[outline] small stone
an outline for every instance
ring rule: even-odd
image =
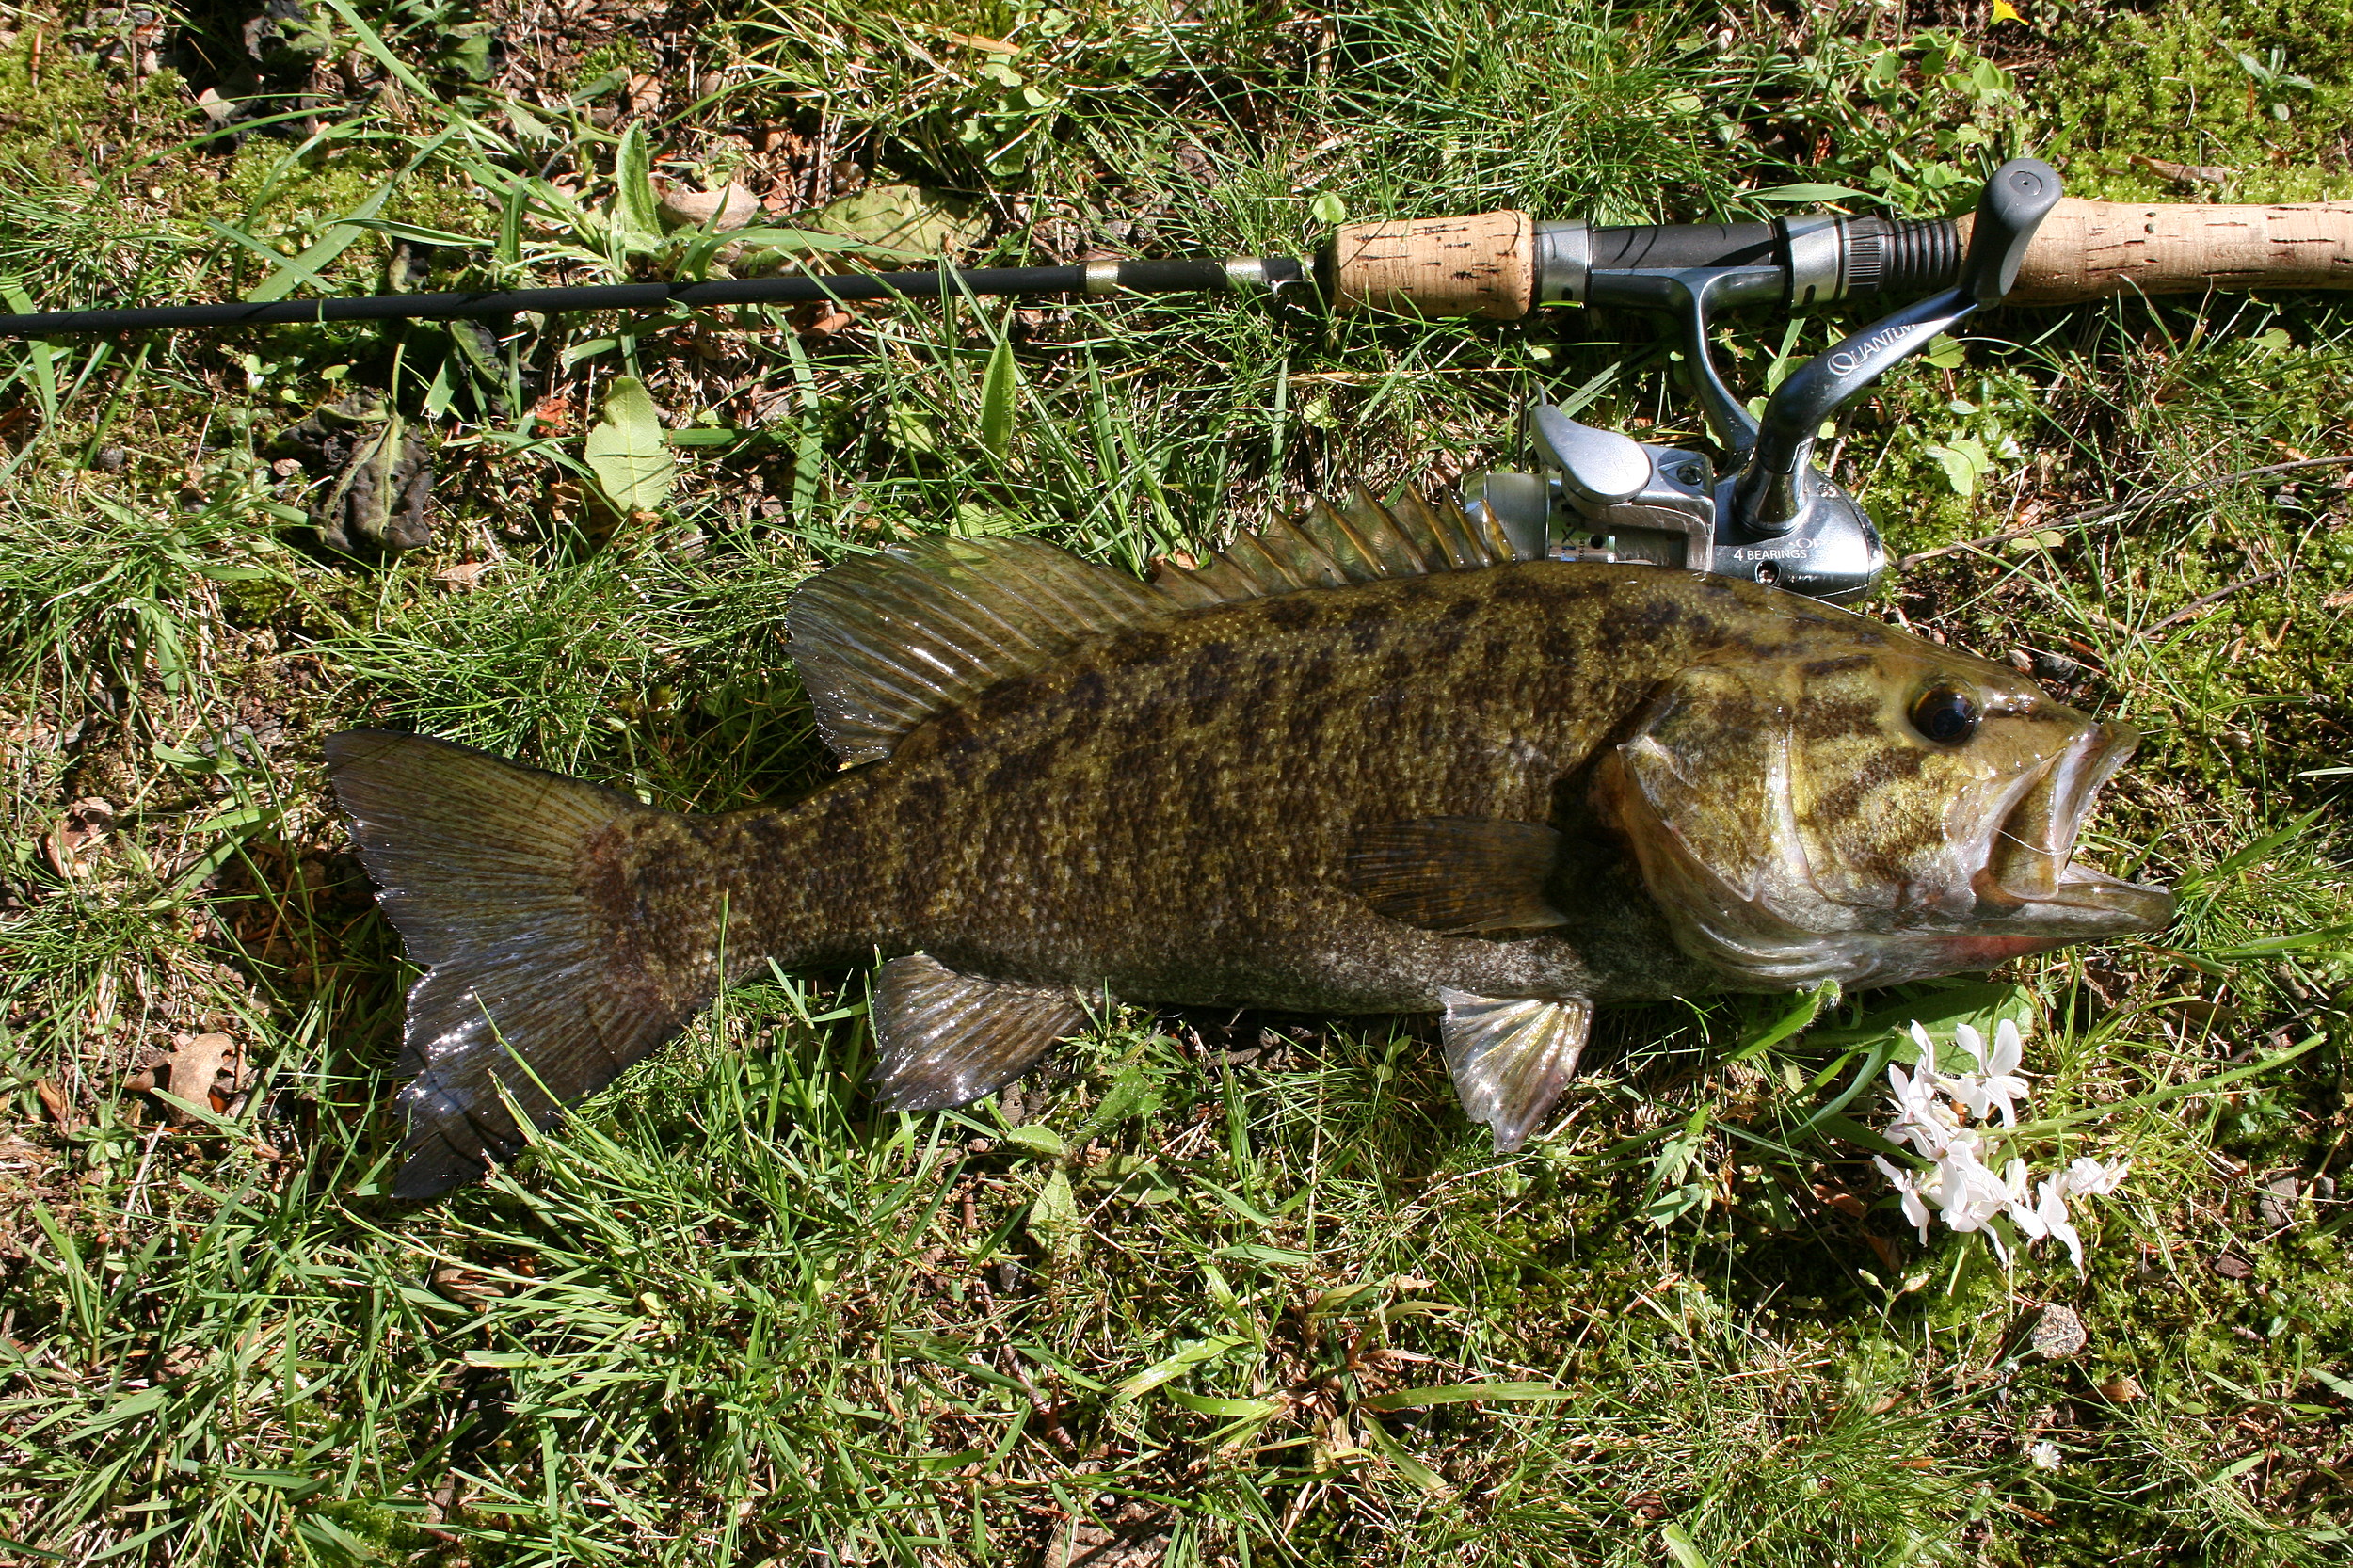
[[[2274,1230],[2285,1229],[2296,1224],[2302,1185],[2297,1176],[2291,1174],[2274,1178],[2262,1189],[2258,1201],[2258,1209],[2264,1224]]]
[[[2212,1261],[2210,1266],[2218,1275],[2234,1280],[2244,1280],[2252,1276],[2253,1265],[2249,1259],[2234,1253],[2225,1252],[2217,1256]]]
[[[2044,1307],[2032,1331],[2031,1343],[2034,1352],[2047,1360],[2064,1359],[2081,1352],[2089,1342],[2088,1333],[2078,1314],[2071,1307],[2055,1304]]]
[[[127,464],[127,454],[121,446],[108,446],[100,449],[92,456],[92,466],[100,471],[109,472],[120,472]]]

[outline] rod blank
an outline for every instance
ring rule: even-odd
[[[0,337],[26,338],[82,332],[109,333],[200,328],[404,319],[505,319],[519,313],[649,310],[970,295],[982,296],[1033,294],[1196,292],[1302,280],[1306,269],[1295,258],[1175,261],[1128,261],[1053,266],[926,270],[810,277],[794,276],[680,283],[657,282],[490,292],[452,291],[328,298],[107,310],[56,311],[0,316]]]

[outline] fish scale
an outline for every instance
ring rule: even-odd
[[[1521,558],[1509,539],[1449,506],[1380,505],[1360,490],[1149,584],[1030,540],[934,538],[819,575],[789,605],[791,648],[830,744],[856,767],[793,805],[688,817],[431,739],[355,730],[328,743],[332,777],[387,913],[428,969],[408,999],[408,1157],[395,1192],[426,1197],[520,1148],[510,1104],[540,1126],[681,1030],[726,979],[766,968],[840,970],[882,957],[871,1007],[879,1102],[904,1111],[961,1105],[1015,1079],[1106,1000],[1340,1014],[1437,1012],[1450,1073],[1468,1111],[1509,1150],[1540,1128],[1573,1076],[1595,1003],[1817,984],[1874,984],[1990,966],[2018,953],[2163,923],[2170,897],[2073,865],[2066,855],[2094,791],[2135,738],[2057,703],[2013,671],[1773,588],[1659,568]]]

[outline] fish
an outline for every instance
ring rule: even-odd
[[[754,971],[876,968],[869,1000],[874,1100],[888,1112],[963,1106],[1014,1081],[1106,1004],[1257,1008],[1325,1015],[1432,1014],[1465,1112],[1508,1152],[1541,1128],[1576,1072],[1597,1005],[1718,993],[1888,985],[2165,926],[2172,894],[2089,869],[2073,852],[2098,791],[2138,744],[2130,726],[2080,713],[2015,671],[1847,610],[1769,587],[1662,566],[1549,559],[1451,502],[1378,501],[1361,487],[1146,580],[1027,537],[931,536],[833,566],[789,597],[786,647],[841,771],[796,801],[694,815],[427,736],[354,729],[325,742],[333,790],[385,912],[423,972],[408,995],[398,1104],[408,1120],[395,1195],[426,1199],[478,1178],[526,1143],[517,1112],[541,1128],[682,1031],[725,984]]]

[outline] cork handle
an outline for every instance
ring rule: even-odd
[[[1532,218],[1521,212],[1500,211],[1475,216],[1344,226],[1337,230],[1324,259],[1326,294],[1336,310],[1366,308],[1427,316],[1521,317],[1530,311],[1536,288]]]
[[[2353,288],[2353,202],[2268,205],[2137,204],[2066,199],[2058,202],[2039,228],[2007,304],[2059,304],[2096,299],[2131,292],[2150,295],[2260,287]],[[1973,219],[1965,216],[1957,220],[1965,248]]]

